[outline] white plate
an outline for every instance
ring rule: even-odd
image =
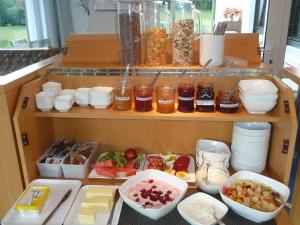
[[[208,225],[215,224],[216,222],[214,218],[212,216],[207,218],[206,217],[207,221],[203,221],[202,223],[199,222],[194,218],[185,213],[183,209],[186,206],[190,203],[196,200],[204,201],[206,203],[215,209],[217,218],[221,219],[225,216],[228,210],[228,207],[220,201],[209,195],[201,192],[198,192],[188,197],[179,203],[177,207],[179,214],[189,223],[193,225]]]
[[[47,224],[48,225],[59,225],[63,224],[64,220],[78,192],[82,182],[75,180],[68,180],[46,179],[38,179],[33,181],[32,181],[25,191],[31,186],[48,186],[50,189],[48,197],[42,210],[40,214],[35,216],[22,214],[15,209],[16,203],[17,205],[18,199],[15,203],[10,209],[1,222],[2,225],[41,225],[46,218],[53,210],[59,202],[65,193],[70,189],[72,189],[72,192],[68,199],[61,205],[53,216]]]
[[[189,155],[186,156],[189,156],[190,160],[190,162],[188,168],[188,178],[186,179],[181,179],[187,182],[195,182],[195,161],[193,157]],[[148,169],[148,165],[149,163],[147,159],[150,156],[160,156],[160,154],[148,154],[146,159],[145,162],[144,170],[147,170]],[[177,157],[177,158],[181,155],[176,155]]]
[[[81,188],[69,212],[64,223],[64,225],[81,225],[83,224],[79,223],[78,217],[82,201],[85,199],[86,193],[89,187],[100,187],[112,189],[117,189],[118,186],[95,185],[86,185]],[[106,213],[97,213],[96,218],[95,225],[106,225],[108,221],[110,213],[110,211]]]
[[[89,175],[88,178],[97,179],[112,179],[112,178],[107,177],[105,176],[99,175],[96,171],[96,169],[92,169],[92,170]],[[146,158],[146,153],[145,155],[145,160],[140,163],[140,167],[137,169],[137,173],[141,172],[142,171],[143,171],[144,166]],[[113,179],[115,179],[119,179],[123,180],[127,179],[132,176],[129,176],[125,177],[117,177]],[[100,157],[105,154],[108,154],[105,152],[103,153],[98,157]]]

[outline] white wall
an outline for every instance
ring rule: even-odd
[[[215,22],[224,21],[224,10],[227,8],[237,8],[242,10],[242,33],[252,33],[253,31],[254,18],[255,10],[255,0],[225,0],[227,1],[221,0],[216,0],[215,17]]]
[[[95,11],[95,0],[90,0],[90,5],[91,17],[90,15],[91,23],[91,33],[96,34],[113,34],[118,33],[117,14],[115,11]]]
[[[83,8],[75,4],[79,1],[77,0],[70,0],[70,5],[72,17],[72,21],[73,29],[74,33],[79,34],[87,34],[91,32],[90,17],[85,13]]]

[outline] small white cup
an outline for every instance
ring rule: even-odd
[[[200,65],[204,66],[210,58],[211,59],[212,59],[211,63],[208,65],[212,67],[217,67],[222,65],[224,60],[224,35],[223,35],[222,35],[203,34],[200,38],[200,46],[199,57]]]

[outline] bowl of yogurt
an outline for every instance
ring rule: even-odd
[[[228,210],[227,206],[218,200],[207,194],[200,192],[192,195],[180,202],[177,207],[179,213],[186,221],[192,225],[211,225],[217,222],[214,216],[221,220],[226,214]]]
[[[175,176],[168,174],[158,170],[150,169],[138,173],[134,176],[130,177],[127,181],[122,184],[119,189],[120,195],[124,202],[129,206],[138,212],[152,219],[156,220],[167,214],[174,209],[179,202],[184,196],[188,188],[188,184],[184,181],[180,179]]]

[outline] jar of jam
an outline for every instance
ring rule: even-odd
[[[150,111],[152,110],[153,92],[153,88],[148,85],[136,85],[134,88],[135,106],[135,110],[141,112],[145,112]]]
[[[224,113],[233,113],[237,111],[238,111],[240,104],[239,98],[237,94],[237,93],[234,92],[230,90],[222,90],[224,91],[219,91],[218,98],[217,96],[216,103],[216,109],[221,112]]]
[[[196,104],[196,111],[203,112],[213,112],[214,110],[214,103],[215,105],[214,96],[215,98],[214,89],[214,84],[212,83],[198,83],[197,87]]]
[[[194,97],[195,91],[194,84],[191,82],[182,82],[178,87],[178,110],[181,112],[193,112],[194,110]]]
[[[175,90],[173,87],[169,86],[158,86],[156,90],[157,104],[157,111],[161,113],[170,113],[174,112],[175,106]]]
[[[114,94],[115,99],[114,104],[114,109],[119,110],[130,110],[132,106],[132,89],[131,82],[128,80],[127,80],[124,92],[122,94],[122,89],[124,81],[123,77],[122,79],[118,79],[115,83]]]

